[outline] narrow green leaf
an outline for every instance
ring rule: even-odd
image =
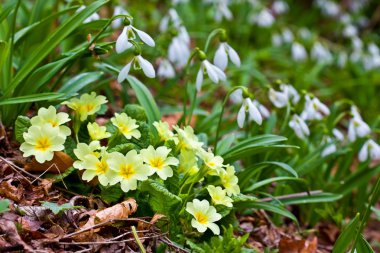
[[[161,119],[160,112],[156,103],[153,97],[150,92],[144,84],[139,81],[139,80],[132,76],[127,76],[127,79],[131,86],[134,91],[139,102],[145,110],[148,118],[149,123],[152,123]]]
[[[8,105],[26,103],[35,102],[39,101],[52,100],[64,97],[66,95],[62,93],[41,93],[39,94],[34,94],[22,96],[11,98],[5,99],[1,101],[0,102],[0,106],[4,105]]]
[[[87,86],[97,81],[102,77],[104,73],[102,72],[89,72],[85,73],[82,73],[72,78],[68,81],[64,83],[62,87],[58,89],[58,92],[65,93],[66,93],[67,96],[71,96],[78,92]]]
[[[305,184],[307,182],[303,179],[291,177],[273,177],[275,178],[271,178],[260,181],[256,183],[245,189],[242,190],[245,192],[249,192],[254,190],[263,186],[274,182],[287,181],[293,181]]]
[[[316,195],[304,196],[296,197],[288,199],[281,200],[282,203],[288,205],[304,204],[317,203],[330,202],[334,202],[342,198],[343,196],[338,194],[328,193],[321,193]]]
[[[350,221],[350,222],[340,235],[337,240],[334,246],[332,253],[345,253],[353,241],[355,236],[360,219],[360,214],[358,213],[353,220]]]
[[[17,1],[10,1],[8,5],[3,5],[3,8],[0,9],[0,25],[4,19],[8,17],[8,16],[12,11],[13,9],[16,5]]]
[[[363,252],[364,253],[375,253],[369,242],[364,238],[363,234],[361,234],[359,238],[358,242],[356,246],[356,252],[359,253]]]
[[[291,166],[287,164],[282,162],[271,161],[268,161],[260,163],[257,165],[265,164],[274,165],[280,168],[289,173],[295,177],[298,178],[298,174]]]
[[[51,35],[40,45],[28,59],[26,63],[23,66],[18,72],[15,77],[9,85],[5,91],[3,96],[9,96],[18,86],[49,53],[73,31],[80,25],[81,25],[86,18],[99,9],[102,5],[106,4],[110,0],[100,0],[94,2],[83,10],[77,13],[76,13],[65,22]]]

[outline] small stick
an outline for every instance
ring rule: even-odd
[[[34,175],[26,171],[20,167],[4,158],[5,157],[0,156],[0,159],[11,167],[11,169],[18,173],[26,180],[31,184],[31,181],[22,174],[23,173],[35,179],[42,180],[40,179]]]
[[[268,202],[274,200],[281,200],[290,199],[296,197],[310,196],[319,194],[323,192],[322,190],[314,190],[316,191],[304,192],[298,193],[286,195],[280,196],[271,197],[267,198],[259,199],[260,202]]]
[[[132,239],[127,239],[119,241],[114,241],[108,240],[110,241],[96,242],[58,242],[59,244],[66,245],[96,245],[107,244],[122,243],[126,242],[135,241],[135,238],[130,238]],[[139,239],[148,239],[160,237],[164,236],[166,233],[162,234],[158,234],[147,237],[142,237]],[[56,243],[56,241],[53,242]]]

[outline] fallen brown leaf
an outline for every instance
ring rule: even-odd
[[[29,245],[24,242],[18,233],[15,225],[14,222],[8,220],[2,219],[0,219],[0,231],[1,229],[3,234],[4,233],[7,240],[13,247],[20,246],[20,244],[23,248],[25,252],[34,252],[34,251]]]
[[[64,172],[69,168],[71,167],[74,161],[70,156],[65,153],[61,151],[57,151],[59,152],[54,152],[54,156],[52,160],[41,164],[39,163],[34,159],[30,162],[26,163],[24,167],[26,171],[31,172],[35,172],[40,173],[47,172],[55,174],[59,174]]]
[[[314,237],[311,241],[309,240],[299,240],[288,238],[283,238],[280,240],[279,247],[279,252],[282,253],[316,253],[317,247],[317,241],[318,243],[317,237]]]
[[[12,180],[11,178],[10,180],[1,182],[0,185],[0,195],[12,200],[18,202],[22,199],[23,194],[23,190],[24,190],[21,184],[18,185],[18,187],[16,187],[11,184]]]

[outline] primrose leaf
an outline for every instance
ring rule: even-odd
[[[28,117],[24,116],[18,116],[16,121],[15,124],[15,136],[16,140],[20,143],[23,143],[24,141],[23,133],[26,132],[31,125],[30,120]]]
[[[123,111],[129,116],[132,118],[138,120],[136,121],[141,121],[146,122],[147,120],[147,116],[145,111],[144,108],[139,105],[135,104],[129,104],[125,106]]]
[[[10,202],[8,199],[4,199],[0,200],[0,213],[6,212],[10,210],[9,208]]]
[[[83,208],[80,206],[73,206],[72,204],[68,203],[67,203],[60,205],[57,204],[52,202],[42,201],[42,206],[43,206],[49,209],[56,215],[62,212],[67,210],[74,209]]]

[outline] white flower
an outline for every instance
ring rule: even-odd
[[[292,119],[289,123],[289,126],[294,130],[296,135],[300,138],[303,139],[310,134],[309,128],[308,127],[302,118],[301,119],[297,114],[293,115]]]
[[[319,63],[328,63],[332,61],[332,56],[329,50],[320,43],[318,42],[316,42],[313,46],[311,52],[311,58],[315,60]]]
[[[228,207],[232,207],[233,206],[232,204],[233,200],[229,197],[226,194],[226,190],[224,190],[219,186],[216,187],[212,185],[209,185],[207,188],[208,191],[210,196],[211,196],[213,204],[220,205],[224,205]]]
[[[47,108],[43,108],[43,107],[38,110],[38,114],[32,118],[31,119],[30,121],[32,125],[43,125],[47,123],[51,125],[53,127],[58,127],[60,132],[65,138],[71,134],[71,131],[69,127],[62,125],[71,120],[70,119],[68,113],[60,112],[58,114],[54,106],[50,106]]]
[[[288,4],[284,1],[280,0],[276,0],[278,1],[273,2],[272,7],[273,11],[277,14],[287,13],[285,12],[287,12],[289,7],[288,8]]]
[[[346,52],[340,52],[338,55],[337,64],[340,68],[344,68],[346,66],[347,60],[348,57]]]
[[[174,8],[170,8],[167,15],[164,16],[161,20],[159,26],[159,30],[162,32],[166,32],[169,27],[170,22],[172,23],[175,28],[179,28],[182,22],[177,12]]]
[[[349,38],[351,38],[357,36],[358,32],[358,31],[357,27],[351,24],[349,24],[345,26],[343,30],[343,36]]]
[[[344,136],[341,131],[337,130],[339,129],[334,128],[332,131],[333,134],[336,139],[340,141],[344,141]]]
[[[220,156],[215,156],[212,152],[208,152],[203,150],[202,149],[200,153],[199,151],[200,158],[204,161],[204,163],[208,168],[209,169],[208,174],[213,175],[218,175],[220,170],[221,170],[224,165],[223,164],[224,159]]]
[[[190,39],[188,34],[186,28],[182,26],[179,30],[179,35],[173,38],[169,46],[168,51],[168,59],[178,68],[182,68],[186,65],[191,52],[190,51]]]
[[[264,8],[254,19],[253,21],[259,26],[262,27],[270,27],[273,23],[275,21],[273,16],[269,11],[269,10]]]
[[[299,35],[302,39],[307,40],[311,37],[311,33],[309,29],[304,27],[302,28],[300,28],[299,33]]]
[[[263,118],[268,118],[270,117],[270,113],[268,109],[263,105],[256,100],[251,101],[253,102],[253,103],[258,109]]]
[[[114,9],[114,11],[113,16],[122,15],[127,15],[129,14],[124,8],[120,6],[116,6]],[[121,18],[117,18],[112,22],[111,26],[113,29],[117,29],[122,26],[123,22],[123,19]]]
[[[372,161],[376,160],[379,160],[380,158],[380,146],[374,141],[370,139],[364,143],[364,144],[359,153],[359,160],[362,162],[366,161],[369,157]]]
[[[162,59],[159,64],[159,66],[157,71],[157,75],[162,78],[167,78],[167,79],[175,77],[175,71],[173,67],[170,62],[166,59]]]
[[[238,178],[235,174],[235,169],[233,166],[229,165],[228,164],[225,170],[222,170],[224,169],[219,170],[219,176],[221,180],[223,186],[226,190],[228,196],[240,194],[240,189],[238,183]]]
[[[203,200],[201,201],[197,199],[194,199],[193,202],[188,202],[186,206],[186,211],[195,217],[192,219],[191,224],[192,226],[202,233],[206,231],[208,227],[210,229],[211,229],[214,234],[218,235],[220,234],[220,230],[218,226],[213,222],[215,222],[221,219],[222,217],[218,212],[217,214],[215,207],[211,206],[207,200]]]
[[[154,78],[155,76],[155,71],[153,66],[150,62],[145,59],[140,55],[137,55],[119,72],[118,79],[117,79],[119,83],[120,83],[125,80],[128,75],[132,65],[133,64],[134,69],[137,70],[142,69],[143,73],[148,77],[150,78]]]
[[[276,33],[275,32],[272,36],[272,45],[274,46],[278,46],[282,45],[283,42],[282,39],[281,35],[280,35]]]
[[[226,20],[230,20],[234,17],[233,16],[229,8],[228,7],[229,1],[227,0],[219,0],[215,2],[217,3],[216,4],[215,17],[214,15],[215,21],[220,22],[224,17]]]
[[[379,55],[380,53],[380,51],[377,45],[373,43],[371,43],[367,46],[368,48],[368,52],[369,50],[370,54],[375,55]]]
[[[226,76],[225,76],[224,72],[214,65],[209,62],[209,61],[205,59],[205,60],[202,61],[201,66],[197,74],[196,81],[196,86],[198,93],[201,89],[201,88],[203,81],[203,77],[205,70],[206,70],[208,77],[215,83],[219,83],[217,82],[226,80]]]
[[[101,19],[100,18],[100,16],[96,13],[94,13],[92,14],[83,21],[84,24],[87,23],[97,20]],[[76,10],[77,13],[82,11],[87,7],[83,5]]]
[[[337,148],[333,140],[328,136],[326,136],[322,142],[322,145],[327,145],[323,150],[321,154],[322,157],[325,157],[335,152],[336,152]]]
[[[262,117],[259,111],[250,98],[245,98],[243,101],[243,103],[238,113],[237,118],[238,126],[243,129],[246,116],[247,111],[249,115],[249,120],[254,120],[257,124],[261,125],[262,123]]]
[[[275,91],[274,89],[270,88],[269,91],[269,98],[272,103],[278,108],[282,108],[286,106],[288,103],[288,96],[287,94],[283,92]]]
[[[330,111],[328,107],[324,104],[316,97],[312,98],[311,100],[309,96],[305,96],[306,101],[304,110],[301,114],[301,118],[304,120],[321,120],[324,116],[325,115],[329,115]]]
[[[365,137],[365,136],[370,134],[371,130],[368,125],[368,124],[364,122],[361,118],[357,117],[354,116],[350,121],[348,131],[348,138],[351,142],[355,141],[357,137]]]
[[[302,61],[306,60],[308,56],[306,50],[303,45],[297,42],[293,42],[291,49],[292,57],[294,61]]]
[[[290,29],[286,28],[285,28],[282,33],[283,40],[284,42],[289,43],[293,42],[294,37],[292,31]]]
[[[137,34],[142,41],[147,45],[153,47],[155,46],[155,43],[153,39],[146,33],[142,31],[137,29],[131,24],[129,24],[123,28],[123,30],[117,39],[116,44],[116,51],[117,53],[121,53],[132,47],[134,45],[128,40],[135,40]],[[128,21],[132,22],[130,19]]]
[[[117,127],[118,131],[122,134],[123,134],[126,139],[131,139],[132,137],[138,139],[142,136],[138,128],[139,127],[136,123],[137,121],[128,116],[126,113],[120,113],[122,114],[115,113],[115,115],[111,120],[112,124]]]
[[[297,104],[300,99],[300,96],[296,89],[291,85],[289,84],[281,84],[280,87],[281,91],[282,89],[283,93],[285,93],[288,98],[293,104]]]
[[[229,97],[229,99],[230,99],[232,103],[237,104],[239,104],[243,102],[243,90],[241,89],[237,89],[231,93]]]
[[[221,42],[215,54],[213,63],[222,70],[224,70],[227,66],[228,62],[228,58],[230,58],[231,62],[237,66],[238,67],[240,67],[241,62],[239,57],[236,51],[229,45],[225,42]]]

